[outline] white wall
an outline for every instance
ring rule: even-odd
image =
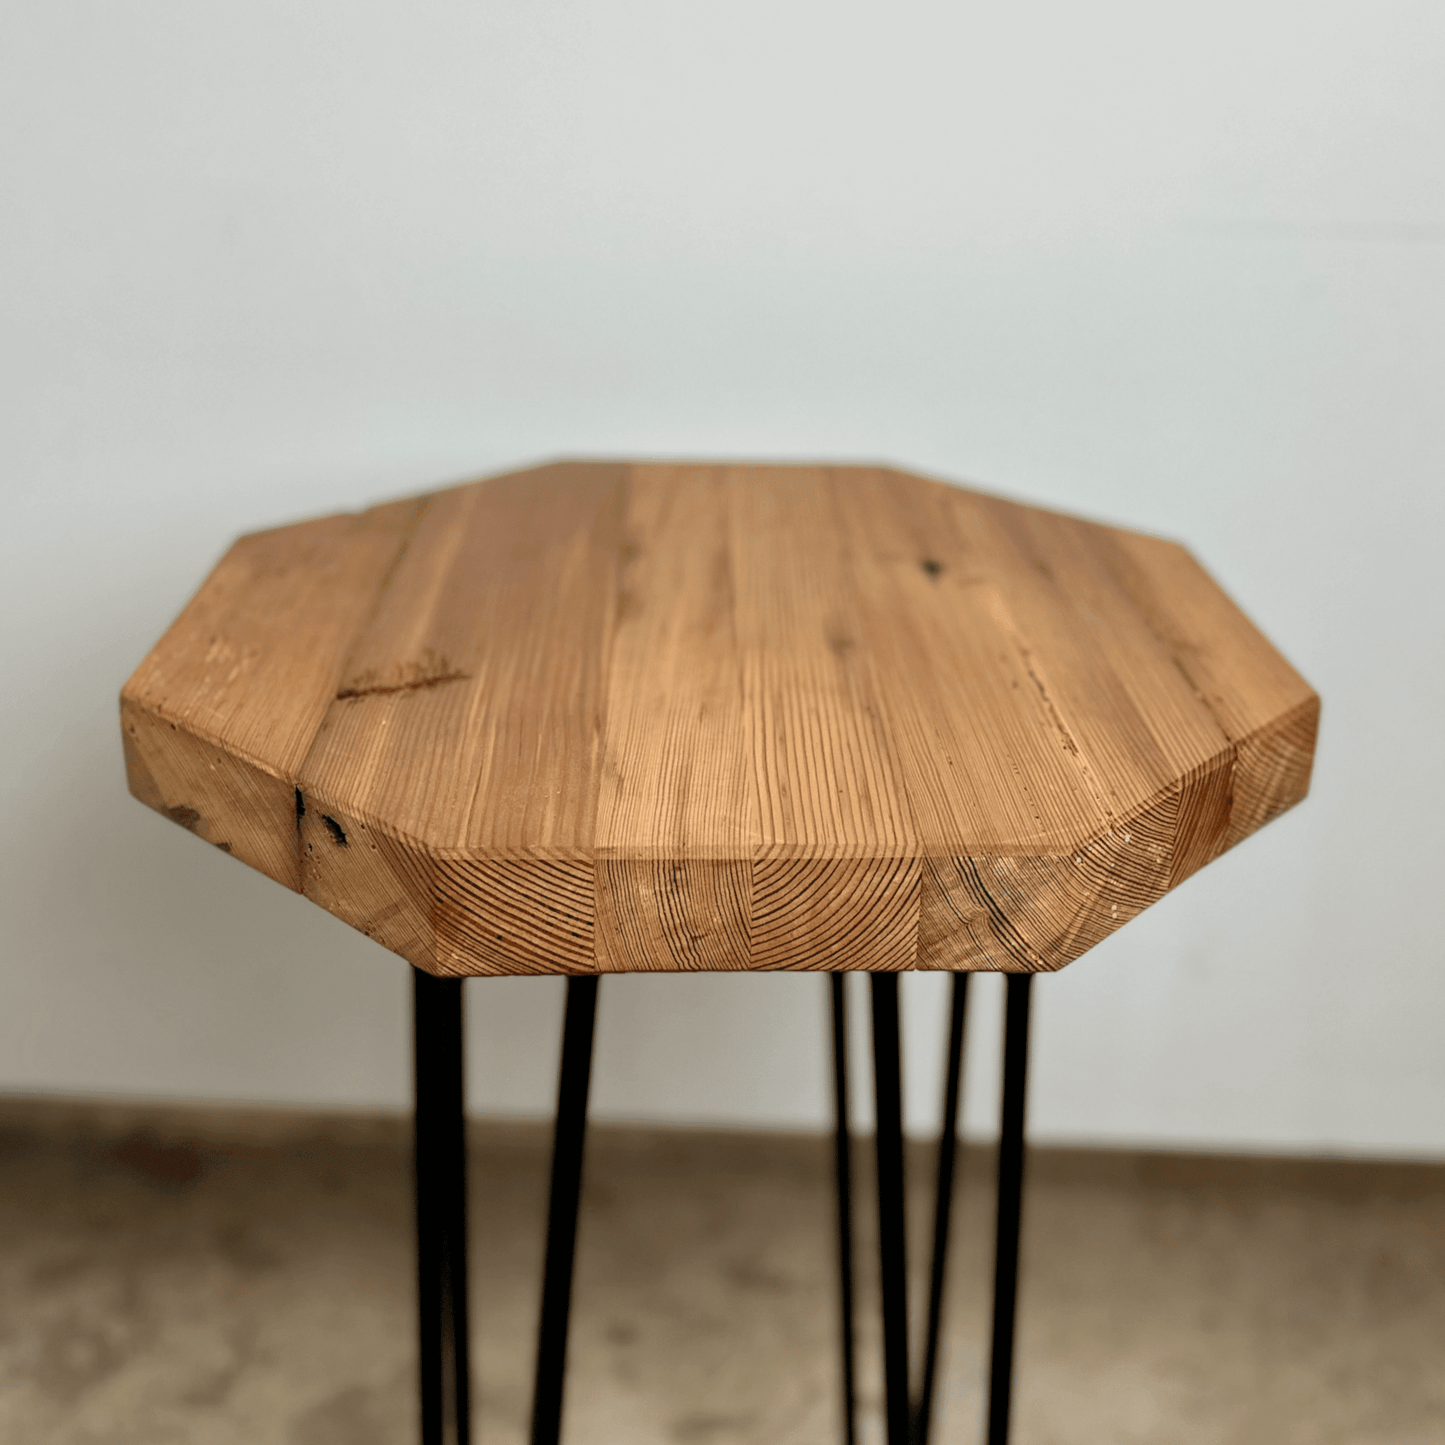
[[[738,0],[729,3],[116,3],[14,0],[0,9],[0,479],[3,501],[0,1089],[393,1105],[406,1099],[405,966],[125,797],[114,705],[119,685],[237,531],[555,454],[689,454],[887,459],[1188,539],[1325,696],[1314,797],[1058,977],[1041,983],[1031,1121],[1038,1137],[1445,1156],[1445,960],[1438,917],[1445,488],[1445,10],[1426,3],[962,5]],[[603,991],[596,1111],[613,1116],[815,1125],[825,1118],[822,983],[807,977],[609,980]],[[540,1113],[550,1107],[560,992],[554,980],[471,984],[473,1099],[479,1109]],[[931,1118],[944,980],[905,981],[913,1123]],[[995,980],[979,989],[969,1123],[985,1129],[998,1026]]]

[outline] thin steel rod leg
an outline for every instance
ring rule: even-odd
[[[413,969],[414,1076],[415,1084],[414,1165],[418,1279],[421,1437],[423,1445],[468,1445],[470,1436],[467,1322],[466,1171],[463,1047],[463,979],[438,977]]]
[[[587,1121],[587,1111],[598,980],[596,976],[568,978],[555,1132],[531,1433],[531,1445],[558,1445],[562,1415],[568,1327]]]
[[[1031,974],[1010,974],[1007,981],[1002,1115],[998,1170],[998,1199],[994,1297],[989,1394],[987,1445],[1006,1445],[1009,1431],[1024,1157],[1024,1134]]]
[[[886,1445],[907,1445],[910,1413],[907,1331],[904,1177],[898,978],[894,973],[870,974],[877,1130],[876,1141],[879,1239],[884,1357]]]
[[[921,1385],[914,1415],[913,1445],[927,1445],[931,1429],[935,1392],[937,1356],[942,1314],[957,1151],[958,1120],[969,973],[954,973],[952,980],[951,1010],[937,1170],[933,1244],[927,1323]]]
[[[855,1412],[854,1333],[851,1146],[849,1117],[848,1048],[845,974],[834,973],[829,976],[831,1005],[835,1126],[835,1171],[838,1224],[842,1382],[842,1414],[845,1445],[856,1445]]]

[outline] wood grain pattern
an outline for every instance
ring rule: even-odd
[[[885,468],[565,462],[240,539],[126,686],[121,710],[130,788],[143,802],[306,896],[419,966],[443,974],[726,969],[1058,969],[1306,794],[1319,712],[1318,697],[1181,546]]]

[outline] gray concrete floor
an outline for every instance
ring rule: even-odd
[[[406,1121],[0,1099],[0,1440],[10,1445],[255,1445],[387,1445],[416,1438]],[[1016,1445],[1183,1445],[1441,1445],[1445,1440],[1445,1168],[1041,1150],[1032,1153],[1026,1209],[1016,1420]],[[818,1138],[602,1128],[592,1133],[580,1245],[565,1435],[570,1445],[751,1445],[838,1441],[830,1155]],[[525,1439],[546,1181],[548,1135],[536,1127],[478,1124],[473,1135],[473,1302],[480,1441],[510,1445]],[[942,1445],[980,1438],[991,1224],[989,1155],[970,1150],[964,1163],[937,1436]],[[859,1188],[864,1443],[880,1440],[867,1169]],[[924,1264],[931,1150],[915,1152],[913,1263]]]

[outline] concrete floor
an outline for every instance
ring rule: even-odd
[[[388,1445],[416,1438],[407,1138],[404,1120],[70,1104],[0,1099],[0,1440],[9,1445],[256,1445]],[[1032,1153],[1026,1205],[1015,1440],[1018,1445],[1324,1445],[1441,1445],[1445,1440],[1445,1167],[1309,1163],[1041,1150]],[[596,1128],[589,1148],[565,1434],[569,1445],[753,1445],[837,1441],[832,1208],[826,1142],[789,1136]],[[474,1133],[472,1220],[476,1378],[481,1442],[504,1445],[525,1439],[549,1140],[540,1128],[483,1124]],[[969,1150],[961,1197],[936,1441],[973,1442],[980,1437],[991,1230],[988,1154]],[[864,1445],[880,1440],[867,1172],[859,1183]],[[914,1263],[924,1263],[930,1150],[916,1153]]]

